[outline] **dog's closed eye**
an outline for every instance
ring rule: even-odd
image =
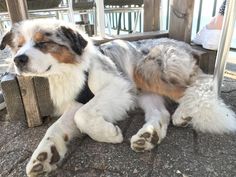
[[[44,48],[46,44],[52,43],[49,41],[43,41],[41,42],[37,42],[35,45],[36,48]]]

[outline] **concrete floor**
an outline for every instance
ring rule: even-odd
[[[150,152],[140,153],[133,152],[130,147],[129,140],[132,135],[136,133],[143,123],[143,113],[139,109],[129,113],[129,119],[119,123],[125,138],[124,142],[116,145],[96,142],[87,137],[83,139],[75,139],[69,146],[69,152],[66,158],[58,169],[49,176],[54,177],[201,177],[213,177],[217,176],[222,177],[232,177],[236,176],[236,134],[224,135],[214,135],[195,132],[191,127],[185,128],[177,128],[170,125],[168,131],[167,136],[160,145]],[[43,126],[32,128],[27,128],[23,121],[11,123],[4,120],[7,112],[2,110],[0,118],[0,177],[22,177],[26,176],[25,171],[25,167],[32,153],[43,136],[46,130],[53,122],[53,120],[46,120]],[[225,77],[222,88],[222,97],[236,112],[236,80],[231,78]],[[236,76],[235,64],[233,59],[232,66],[229,68],[232,76]],[[10,53],[0,53],[1,58],[6,58]],[[6,64],[0,60],[1,64]]]

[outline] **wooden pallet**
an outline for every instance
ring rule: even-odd
[[[8,115],[10,121],[19,120],[27,121],[28,127],[33,127],[41,125],[43,121],[43,117],[50,116],[53,112],[53,104],[50,98],[49,87],[48,81],[46,78],[38,77],[20,77],[13,74],[7,74],[2,78],[1,82],[1,86],[6,105],[7,110],[9,117]]]

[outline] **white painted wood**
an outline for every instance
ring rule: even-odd
[[[105,37],[105,20],[104,5],[104,0],[96,0],[97,14],[97,30],[98,34],[102,37]]]

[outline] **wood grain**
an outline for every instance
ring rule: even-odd
[[[17,79],[15,74],[6,74],[1,80],[1,86],[3,95],[5,100],[7,111],[9,116],[8,116],[10,121],[25,121],[26,119],[26,117],[23,104],[21,95],[20,90]]]
[[[31,77],[21,77],[19,76],[17,77],[21,92],[21,94],[24,106],[27,122],[29,127],[33,127],[38,126],[42,124],[42,122],[38,105],[37,100],[37,99],[34,87],[33,78]]]
[[[111,38],[104,39],[100,39],[92,38],[95,45],[99,45],[104,43],[107,42],[112,41],[118,39],[130,41],[134,41],[146,39],[153,39],[157,38],[168,37],[168,32],[166,31],[155,31],[151,32],[138,33],[123,35],[115,36]]]
[[[26,0],[6,0],[7,7],[12,23],[15,23],[23,20],[28,19],[29,15],[28,17],[27,7],[27,3]]]
[[[190,43],[191,39],[191,35],[193,16],[194,4],[194,0],[171,0],[170,11],[170,18],[169,33],[169,37],[174,39],[184,41],[188,43]]]
[[[144,32],[152,31],[156,31],[160,30],[160,0],[144,0]]]
[[[50,97],[49,87],[49,83],[47,78],[39,77],[34,77],[33,79],[35,91],[38,105],[41,117],[49,116],[52,115],[53,111],[53,103]]]

